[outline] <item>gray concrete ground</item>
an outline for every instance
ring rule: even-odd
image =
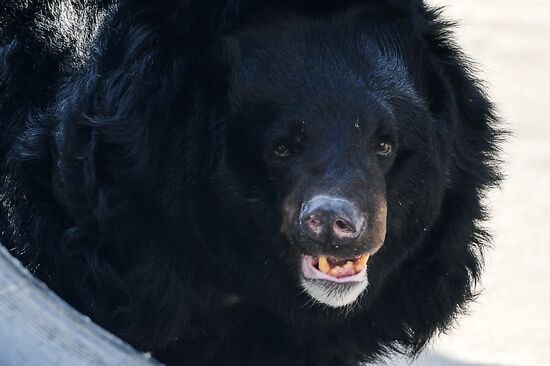
[[[427,0],[431,5],[447,5],[446,16],[460,21],[457,36],[467,52],[477,61],[506,126],[514,135],[504,147],[505,172],[507,176],[501,191],[492,192],[488,198],[493,217],[489,225],[495,240],[494,248],[487,253],[486,269],[482,284],[483,294],[471,307],[469,316],[461,318],[455,329],[437,339],[412,366],[459,366],[480,365],[489,366],[550,365],[550,277],[548,269],[550,265],[550,0]],[[399,365],[408,365],[403,360]]]

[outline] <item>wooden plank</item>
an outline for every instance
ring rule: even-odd
[[[72,308],[27,271],[4,247],[0,244],[0,366],[112,366],[157,366],[161,365],[146,355],[139,353],[121,340],[106,331]]]

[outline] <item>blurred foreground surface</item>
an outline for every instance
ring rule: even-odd
[[[455,329],[439,337],[415,362],[391,360],[387,365],[436,366],[465,366],[476,365],[489,366],[550,365],[550,233],[550,0],[460,0],[428,0],[429,4],[447,7],[444,13],[447,18],[458,20],[459,26],[456,31],[460,44],[477,63],[505,125],[513,134],[504,147],[505,172],[506,178],[501,191],[490,192],[489,201],[493,217],[488,226],[494,236],[494,247],[486,253],[486,268],[482,283],[483,295],[470,308],[470,315],[461,318]]]

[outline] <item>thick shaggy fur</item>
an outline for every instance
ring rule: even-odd
[[[27,1],[7,0],[0,7],[0,72],[1,240],[28,268],[77,309],[139,349],[152,352],[160,359],[173,365],[357,365],[395,351],[413,354],[421,349],[434,333],[446,329],[474,295],[473,287],[480,273],[482,248],[489,238],[480,225],[486,216],[481,201],[486,189],[499,183],[495,157],[499,135],[492,107],[467,61],[451,40],[448,24],[420,1],[374,0],[321,1],[295,0],[150,1],[68,0]],[[344,309],[328,308],[311,300],[299,287],[296,249],[281,232],[283,204],[316,171],[311,159],[272,162],[264,155],[265,148],[284,127],[280,115],[304,118],[310,146],[318,142],[315,156],[340,154],[337,141],[354,138],[349,126],[334,121],[353,120],[360,131],[373,131],[375,105],[392,112],[389,128],[396,144],[395,157],[372,168],[384,181],[388,210],[386,243],[369,264],[369,289],[354,305]],[[367,149],[352,157],[347,149],[341,160],[344,174],[360,169],[356,156],[370,156]],[[329,135],[332,143],[320,144]]]

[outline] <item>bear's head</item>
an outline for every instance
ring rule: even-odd
[[[225,39],[223,56],[228,70],[228,112],[216,126],[221,151],[214,163],[213,186],[222,209],[220,215],[232,234],[219,241],[217,251],[226,255],[225,263],[244,293],[273,307],[285,308],[289,303],[299,307],[307,303],[335,308],[364,304],[383,286],[385,278],[426,241],[436,221],[441,215],[441,206],[451,174],[450,163],[453,138],[452,91],[428,46],[415,37],[412,25],[397,17],[386,19],[368,12],[349,12],[335,17],[310,20],[294,18],[239,32]]]

